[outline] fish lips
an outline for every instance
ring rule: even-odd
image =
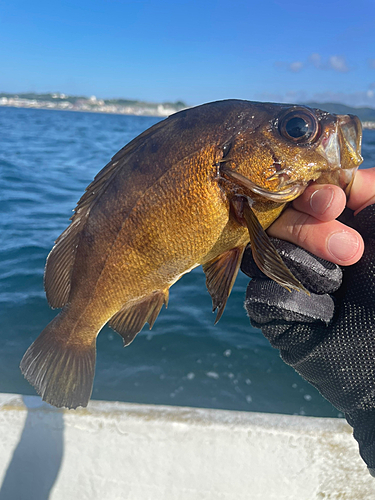
[[[318,147],[317,150],[328,163],[330,167],[330,171],[324,174],[316,181],[320,184],[327,183],[335,184],[342,188],[348,196],[356,171],[363,160],[361,153],[362,131],[362,126],[358,117],[354,115],[337,115],[336,120],[331,126],[329,132],[325,134]]]

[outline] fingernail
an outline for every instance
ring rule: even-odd
[[[334,193],[333,189],[329,187],[319,189],[315,191],[310,198],[310,206],[313,212],[321,215],[324,214],[331,204],[333,199]]]
[[[328,240],[327,247],[332,256],[336,259],[343,261],[347,261],[354,257],[358,250],[359,245],[359,241],[357,237],[351,233],[343,231],[331,235]]]

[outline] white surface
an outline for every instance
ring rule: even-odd
[[[357,445],[351,435],[351,428],[342,420],[227,411],[103,402],[91,402],[88,409],[72,410],[57,410],[42,402],[36,397],[0,394],[0,500],[88,499],[115,500],[252,500],[369,499],[375,498],[375,479],[370,476],[358,453]]]

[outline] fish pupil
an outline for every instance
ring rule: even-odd
[[[301,117],[294,117],[289,120],[286,124],[285,129],[286,133],[291,137],[295,139],[299,139],[304,137],[308,135],[311,131],[309,125],[306,120]]]

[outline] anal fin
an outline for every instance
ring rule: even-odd
[[[124,341],[124,346],[128,345],[133,341],[135,337],[142,329],[146,322],[148,322],[151,329],[164,303],[167,307],[169,293],[168,289],[163,291],[156,291],[149,295],[137,301],[126,304],[123,308],[114,315],[109,322],[109,326],[122,336]]]
[[[261,271],[267,276],[291,292],[291,289],[303,291],[310,295],[306,289],[287,267],[277,252],[274,246],[248,203],[245,203],[243,207],[243,216],[246,222],[249,233],[252,253],[255,262]]]
[[[238,247],[225,252],[202,266],[206,276],[206,285],[212,299],[214,312],[217,308],[217,315],[215,320],[215,324],[218,322],[222,315],[227,301],[238,273],[244,250],[244,247]]]

